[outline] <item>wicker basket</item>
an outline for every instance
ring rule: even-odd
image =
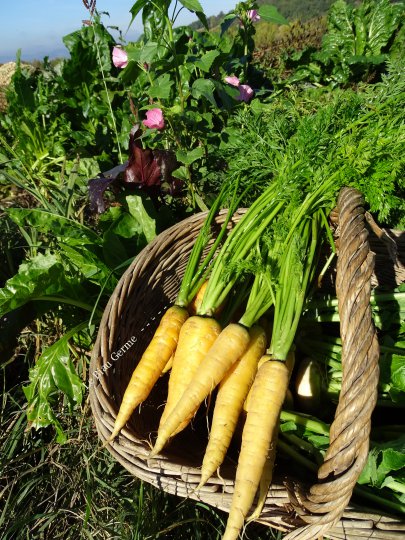
[[[369,538],[385,540],[405,538],[405,523],[399,519],[350,504],[352,491],[367,457],[371,414],[376,400],[379,352],[369,306],[371,282],[389,278],[395,283],[404,279],[404,269],[400,262],[388,264],[390,250],[373,232],[367,233],[360,193],[345,188],[339,196],[338,210],[340,242],[336,282],[342,326],[344,380],[340,400],[331,429],[331,445],[318,474],[318,482],[311,487],[301,485],[282,471],[278,471],[259,521],[289,533],[286,538],[313,540],[325,534],[332,539],[353,539]],[[141,252],[122,277],[105,310],[92,356],[90,371],[90,401],[100,439],[104,442],[110,435],[123,394],[136,363],[154,332],[161,314],[175,299],[191,248],[206,215],[197,214],[162,233]],[[207,440],[207,427],[204,413],[197,413],[192,429],[187,429],[174,439],[163,454],[152,460],[148,459],[151,435],[156,434],[167,385],[166,375],[160,379],[146,402],[132,416],[126,427],[108,449],[121,464],[134,475],[169,493],[202,501],[225,511],[229,509],[236,463],[229,457],[221,468],[221,478],[213,478],[198,492],[194,491],[199,482],[199,470]],[[396,241],[390,245],[403,247],[405,235],[392,235]],[[373,272],[375,257],[384,272]],[[242,213],[237,211],[229,227],[240,219]],[[224,220],[224,214],[215,220],[218,227]],[[373,247],[370,251],[368,237]]]

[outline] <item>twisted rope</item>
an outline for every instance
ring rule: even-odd
[[[342,365],[343,375],[341,392],[333,423],[330,430],[330,445],[318,473],[318,482],[307,491],[296,485],[287,486],[291,502],[296,512],[307,525],[295,530],[286,536],[284,540],[313,540],[323,535],[338,522],[350,500],[354,487],[367,459],[371,424],[371,415],[376,403],[377,397],[379,347],[372,319],[370,304],[371,278],[374,266],[374,256],[370,251],[365,223],[362,196],[358,191],[350,188],[344,188],[340,193],[338,201],[340,237],[340,247],[337,265],[336,288],[340,318],[340,330],[342,341]]]

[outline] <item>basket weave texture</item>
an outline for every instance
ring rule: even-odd
[[[318,482],[311,487],[305,486],[279,470],[269,492],[259,522],[289,532],[286,538],[297,540],[314,540],[327,532],[327,538],[352,540],[366,538],[386,540],[405,538],[405,524],[403,520],[350,504],[350,496],[367,457],[371,414],[375,403],[378,378],[378,345],[372,323],[369,302],[371,283],[386,281],[391,287],[405,279],[405,270],[400,259],[404,252],[405,234],[390,232],[387,242],[381,242],[374,231],[368,232],[361,196],[356,190],[346,189],[339,195],[338,208],[340,243],[336,283],[339,305],[343,346],[342,360],[344,375],[342,392],[331,431],[331,443],[323,464],[318,472]],[[163,313],[175,300],[192,246],[206,216],[203,212],[187,219],[162,233],[139,254],[122,277],[105,309],[92,355],[90,370],[90,401],[99,437],[103,443],[109,438],[125,390],[137,361],[151,338]],[[130,421],[108,448],[112,455],[133,475],[169,493],[202,501],[225,511],[229,509],[234,486],[235,462],[230,456],[221,468],[221,478],[212,478],[198,492],[194,491],[200,481],[200,468],[207,441],[207,422],[204,412],[197,413],[192,429],[186,429],[175,438],[165,452],[150,461],[151,438],[156,434],[162,408],[166,398],[167,375],[159,380],[148,399],[132,416]],[[244,211],[235,212],[229,228],[239,220]],[[218,228],[224,222],[225,214],[220,214],[215,221]],[[388,264],[393,251],[400,257]]]

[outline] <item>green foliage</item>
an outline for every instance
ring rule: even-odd
[[[303,0],[275,0],[271,2],[279,11],[282,15],[292,22],[298,20],[305,21],[325,15],[329,9],[334,0],[313,0],[309,1]],[[267,0],[258,0],[258,4],[259,6],[267,4]]]
[[[401,2],[393,4],[386,0],[365,0],[359,7],[354,7],[342,0],[337,0],[332,6],[328,15],[328,28],[323,40],[321,50],[305,54],[299,53],[291,56],[290,66],[295,68],[295,73],[288,79],[289,83],[305,80],[321,83],[346,84],[351,81],[367,80],[383,70],[396,33],[404,23],[404,4]]]
[[[263,21],[275,24],[288,24],[287,19],[280,14],[277,9],[274,5],[265,4],[261,5],[258,11],[260,17]]]
[[[360,484],[369,483],[380,488],[384,486],[385,481],[388,474],[399,471],[405,468],[405,435],[387,443],[375,444],[368,457],[367,463],[359,479]]]
[[[136,98],[134,103],[139,119],[143,118],[146,110],[157,107],[163,111],[165,122],[165,131],[146,130],[142,140],[151,148],[159,148],[164,141],[176,154],[180,167],[172,174],[185,182],[191,208],[198,206],[205,210],[203,172],[211,166],[211,156],[214,149],[219,145],[220,135],[234,111],[246,105],[238,99],[239,90],[225,82],[225,76],[237,76],[242,84],[254,84],[260,76],[251,66],[253,47],[254,25],[246,13],[256,5],[252,2],[242,2],[227,16],[220,33],[203,31],[198,32],[186,27],[174,28],[178,9],[170,16],[168,2],[153,3],[141,0],[135,3],[131,10],[132,16],[141,13],[144,29],[143,37],[136,44],[129,44],[125,47],[128,57],[128,64],[119,76],[131,88],[131,92]],[[263,17],[278,23],[286,22],[273,6],[264,8]],[[197,2],[183,5],[199,14]],[[239,23],[232,32],[228,30],[232,23]]]
[[[354,490],[354,498],[359,497],[377,505],[378,511],[383,508],[401,514],[405,512],[404,486],[405,448],[403,430],[396,438],[385,442],[372,442],[367,461]],[[316,473],[318,467],[323,461],[323,457],[329,445],[329,436],[324,433],[325,424],[314,417],[310,417],[294,412],[281,412],[280,439],[278,445],[279,452],[289,458],[289,466],[298,470],[301,477],[305,477],[308,481],[313,482],[315,477],[304,473],[303,468]],[[383,428],[378,433],[389,433],[390,427]],[[398,426],[400,430],[404,426]]]
[[[30,384],[23,388],[27,401],[27,417],[29,426],[38,429],[51,425],[55,426],[57,433],[57,442],[64,443],[67,439],[52,407],[52,401],[62,393],[67,399],[70,408],[81,404],[84,387],[83,382],[78,376],[70,358],[68,339],[78,331],[77,327],[66,334],[43,352],[29,374]]]
[[[250,182],[255,181],[260,185],[264,178],[273,179],[284,186],[284,192],[303,189],[306,183],[312,184],[321,177],[327,179],[335,175],[336,195],[341,185],[350,185],[358,188],[364,195],[370,209],[381,223],[403,228],[405,221],[405,210],[402,179],[404,164],[404,111],[396,105],[402,100],[405,81],[404,75],[394,64],[390,74],[375,88],[362,93],[349,90],[327,94],[307,92],[305,99],[297,98],[293,91],[290,95],[291,103],[286,99],[258,107],[256,112],[254,102],[246,114],[236,115],[228,130],[224,131],[221,155],[228,160],[229,173]],[[283,118],[277,118],[281,111]]]
[[[31,426],[37,428],[53,425],[57,432],[58,442],[66,439],[54,407],[58,407],[60,395],[65,395],[70,408],[79,405],[85,384],[77,376],[69,357],[68,340],[77,335],[79,328],[88,327],[94,333],[94,324],[98,322],[103,308],[117,283],[117,279],[139,251],[155,237],[157,224],[161,227],[159,215],[149,202],[139,195],[124,195],[119,207],[110,207],[98,224],[86,227],[75,215],[76,205],[81,202],[80,192],[67,193],[70,203],[61,208],[71,208],[70,218],[60,213],[54,203],[60,199],[60,193],[54,193],[55,200],[47,201],[46,208],[39,206],[35,208],[10,208],[7,212],[9,217],[17,226],[31,248],[15,274],[6,281],[0,292],[0,317],[14,313],[23,306],[28,307],[32,317],[39,317],[45,313],[58,315],[67,331],[55,344],[43,348],[41,356],[29,373],[30,385],[24,389],[28,402],[27,416]],[[6,337],[7,327],[0,329],[0,338]],[[39,204],[43,199],[33,186],[32,193],[37,195]]]
[[[325,16],[334,0],[271,0],[271,5],[275,7],[281,15],[287,19],[290,23],[294,23],[300,21],[304,23],[309,20]],[[217,15],[207,17],[209,29],[215,30],[220,26],[226,15],[222,11]],[[195,21],[189,25],[194,30],[200,30],[203,26],[200,21]],[[269,5],[268,0],[257,0],[256,4],[260,7]]]
[[[91,156],[97,157],[100,165],[114,163],[120,156],[120,147],[127,145],[130,126],[129,108],[124,89],[119,79],[115,77],[116,71],[111,61],[112,37],[97,17],[91,25],[66,36],[64,40],[71,56],[54,67],[46,60],[39,70],[29,70],[19,63],[7,94],[8,106],[7,111],[0,120],[0,138],[8,149],[9,157],[15,160],[12,167],[42,177],[55,178],[66,165],[66,161],[74,162],[78,155],[84,158]],[[108,77],[108,91],[105,81]]]
[[[319,50],[321,47],[322,39],[326,31],[326,16],[314,18],[304,22],[300,20],[291,22],[288,26],[277,27],[268,23],[263,22],[259,22],[256,28],[255,41],[256,49],[254,53],[254,61],[267,69],[268,76],[272,78],[275,82],[282,81],[291,75],[291,63],[290,58],[299,53],[306,55],[311,51]]]
[[[0,313],[2,316],[32,300],[46,296],[53,296],[63,291],[68,297],[68,293],[81,295],[79,294],[84,292],[78,288],[78,280],[72,279],[66,276],[64,266],[60,256],[56,254],[46,253],[48,254],[39,254],[20,265],[18,273],[11,278],[6,282],[5,287],[0,290]]]

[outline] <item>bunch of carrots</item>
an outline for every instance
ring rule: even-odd
[[[232,502],[223,539],[230,540],[238,537],[259,490],[259,501],[250,519],[260,515],[272,478],[280,412],[285,398],[294,361],[294,340],[299,320],[318,268],[320,247],[324,239],[330,237],[326,214],[333,206],[336,187],[331,180],[320,179],[293,205],[284,190],[271,183],[228,233],[228,225],[241,200],[236,197],[237,186],[225,186],[210,211],[192,249],[176,301],[164,314],[153,337],[137,365],[124,395],[109,442],[117,436],[136,408],[146,399],[162,373],[170,369],[167,399],[161,418],[156,440],[150,456],[160,453],[168,441],[188,425],[205,399],[218,387],[214,408],[209,439],[202,464],[200,487],[216,472],[223,462],[241,414],[245,417]],[[219,209],[225,205],[229,208],[226,219],[215,239],[210,236],[212,223]],[[271,337],[261,324],[263,320],[271,320]]]

